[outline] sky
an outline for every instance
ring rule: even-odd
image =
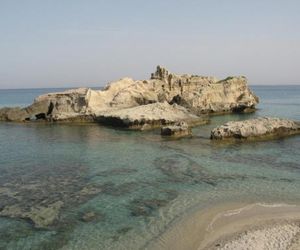
[[[234,75],[246,75],[250,84],[300,84],[300,0],[160,0],[50,0],[0,0],[0,88],[28,88],[102,86],[109,82],[127,76],[137,79],[148,79],[158,64],[175,73],[186,73],[215,76],[219,78]]]

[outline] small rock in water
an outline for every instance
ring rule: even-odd
[[[81,218],[81,220],[85,222],[89,222],[97,220],[99,217],[99,215],[97,213],[93,212],[88,212],[84,214],[83,214]]]
[[[216,128],[211,131],[211,139],[215,140],[234,139],[250,139],[263,138],[271,139],[275,137],[279,137],[291,135],[296,134],[300,134],[300,123],[295,121],[284,119],[265,117],[259,117],[261,118],[252,119],[241,121],[236,121],[228,122],[223,125]]]
[[[178,122],[173,125],[167,126],[161,128],[161,135],[164,136],[180,137],[191,136],[192,134],[192,132],[190,128],[186,122],[182,121],[180,122]]]
[[[161,207],[165,206],[168,202],[168,200],[158,199],[148,199],[146,200],[135,200],[132,202],[131,211],[131,215],[134,216],[149,216],[156,210]]]

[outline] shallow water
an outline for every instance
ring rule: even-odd
[[[192,210],[206,207],[224,201],[275,202],[300,203],[300,136],[265,142],[223,144],[212,142],[208,139],[211,128],[228,120],[240,120],[252,117],[265,115],[283,117],[300,120],[300,86],[255,86],[251,87],[261,100],[258,111],[253,114],[216,116],[211,118],[211,124],[193,128],[193,139],[170,140],[162,139],[158,130],[149,132],[136,132],[106,128],[95,124],[83,125],[20,124],[0,123],[0,212],[9,207],[8,215],[0,217],[0,249],[144,249],[150,241],[157,237],[182,215]],[[10,92],[9,99],[6,91],[0,90],[0,106],[29,104],[36,94],[36,90],[20,90],[22,94]],[[33,212],[42,208],[52,208],[53,204],[61,204],[55,210],[57,218],[48,224],[32,216]],[[52,90],[38,90],[38,94]]]

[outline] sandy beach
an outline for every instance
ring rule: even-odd
[[[198,211],[182,219],[161,236],[159,240],[152,244],[148,249],[198,249],[196,250],[209,249],[223,250],[227,249],[234,250],[247,249],[251,250],[270,249],[278,249],[282,250],[287,249],[300,249],[300,206],[289,204],[266,204],[256,203],[254,204],[229,204],[217,206]]]

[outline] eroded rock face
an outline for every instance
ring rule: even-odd
[[[178,75],[171,73],[165,69],[158,66],[156,72],[151,76],[152,80],[156,80],[156,85],[162,84],[159,87],[163,89],[164,95],[168,102],[179,104],[189,109],[195,114],[204,113],[217,113],[240,112],[248,112],[255,109],[255,105],[259,102],[258,97],[255,96],[247,86],[247,80],[244,76],[232,77],[228,77],[225,79],[219,81],[215,78],[195,75],[190,75],[186,74],[182,75]]]
[[[46,117],[57,121],[61,120],[65,120],[83,117],[84,116],[89,116],[89,113],[87,111],[87,104],[88,100],[86,99],[89,89],[87,88],[80,88],[76,89],[73,89],[58,93],[53,93],[42,95],[36,98],[33,104],[27,108],[29,113],[38,113],[36,112],[44,113]]]
[[[106,100],[111,99],[108,104],[113,107],[129,107],[147,104],[157,102],[167,102],[171,104],[175,103],[185,107],[190,111],[195,114],[239,112],[247,112],[255,109],[255,105],[258,103],[258,99],[247,86],[247,80],[244,76],[236,77],[229,77],[220,81],[213,77],[198,76],[185,74],[181,75],[174,74],[163,68],[158,66],[155,73],[151,74],[151,80],[135,81],[129,78],[125,78],[109,84],[103,92],[106,91]]]
[[[244,77],[229,77],[220,81],[213,77],[208,77],[184,74],[180,75],[174,74],[163,68],[158,66],[155,73],[153,73],[150,80],[134,80],[130,78],[125,78],[109,84],[102,90],[95,90],[84,88],[75,89],[57,93],[52,93],[43,95],[36,98],[33,104],[25,108],[4,108],[0,109],[0,120],[9,121],[43,120],[48,121],[101,121],[103,116],[107,117],[106,113],[112,116],[121,116],[126,112],[135,112],[138,110],[127,110],[130,108],[137,108],[144,116],[145,120],[152,120],[151,117],[146,117],[146,114],[151,116],[148,105],[167,102],[169,105],[175,104],[184,107],[191,113],[195,115],[211,113],[238,112],[246,112],[254,110],[257,103],[258,99],[247,86],[247,79]],[[167,120],[168,113],[165,113],[163,119]]]
[[[290,135],[295,134],[300,134],[300,123],[293,121],[285,119],[274,118],[266,117],[261,117],[261,118],[239,121],[229,122],[221,126],[216,128],[211,131],[211,139],[217,140],[230,139],[236,139],[269,138],[278,137]]]
[[[4,108],[0,109],[0,120],[7,121],[24,121],[45,120],[52,121],[69,120],[73,121],[77,119],[90,120],[91,115],[87,110],[87,102],[86,97],[88,93],[89,89],[85,88],[79,88],[68,90],[63,92],[51,93],[39,96],[34,100],[33,104],[25,108]]]
[[[14,108],[4,108],[0,109],[0,121],[24,121],[31,115],[25,110],[27,109],[22,109],[18,107]]]
[[[169,136],[178,138],[179,137],[191,136],[192,134],[192,132],[189,126],[186,122],[182,121],[183,122],[178,122],[173,125],[166,126],[161,128],[161,135],[164,136]]]

